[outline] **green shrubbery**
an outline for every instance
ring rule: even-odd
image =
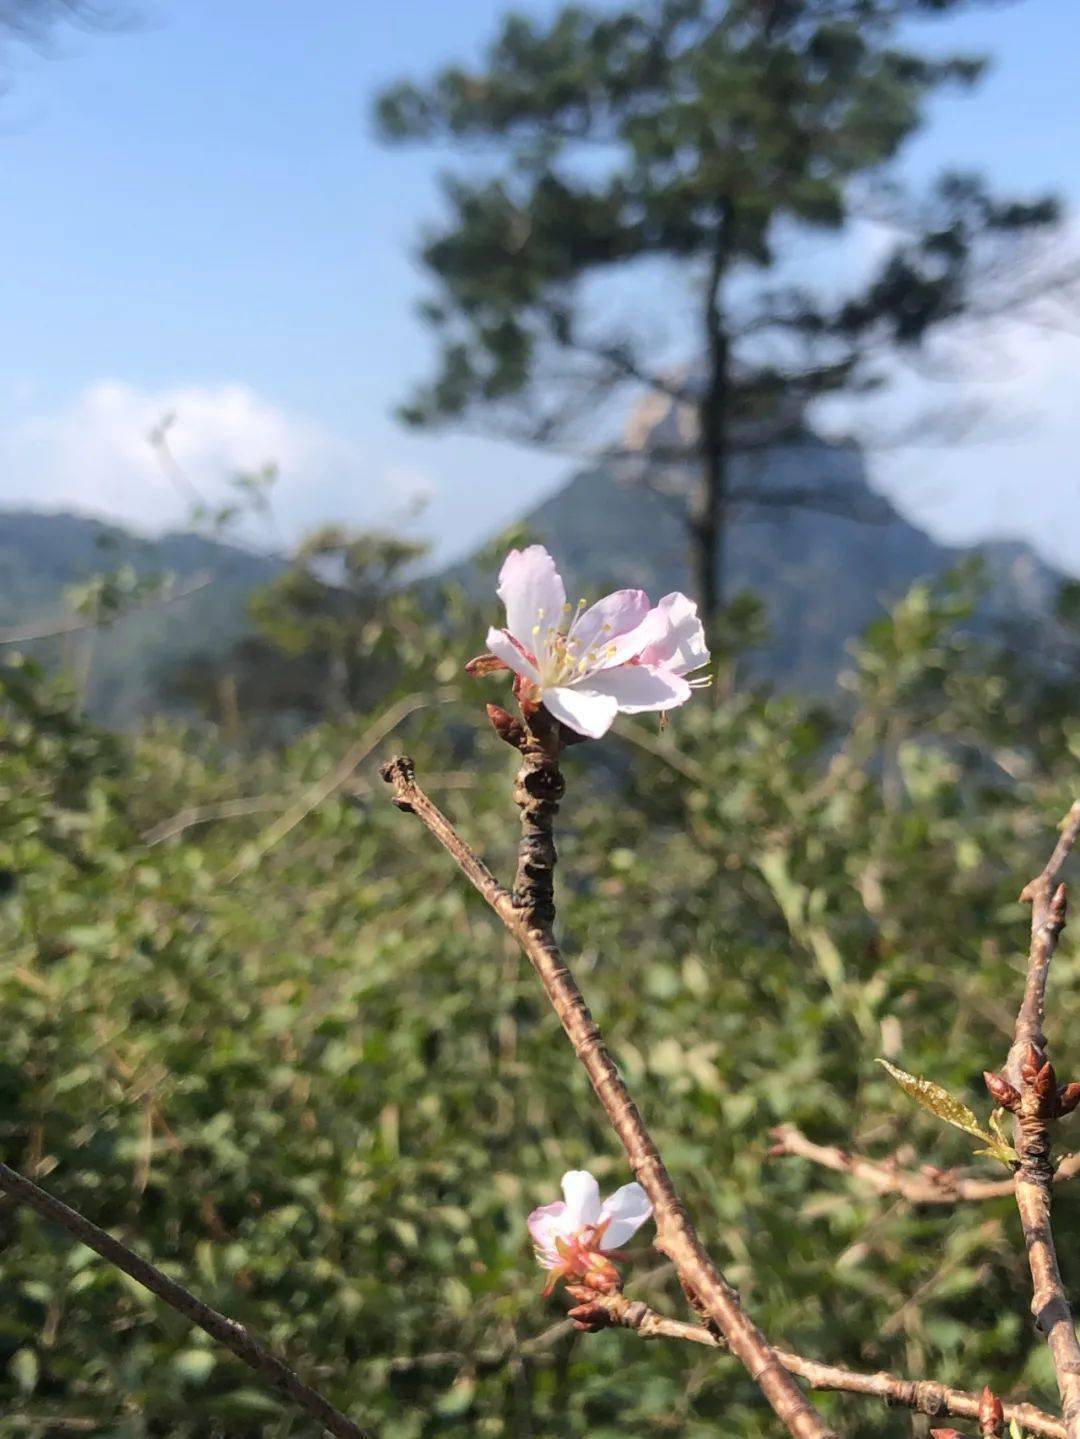
[[[621,1184],[626,1166],[527,966],[427,837],[389,806],[372,754],[349,782],[261,855],[257,841],[396,696],[440,685],[439,702],[404,719],[393,742],[413,752],[428,789],[496,868],[511,865],[517,816],[508,797],[514,759],[481,721],[498,682],[462,689],[434,665],[478,650],[479,634],[443,630],[409,637],[401,674],[371,713],[311,730],[285,751],[244,756],[213,736],[159,726],[123,742],[81,723],[51,683],[16,662],[0,671],[0,954],[2,1154],[273,1343],[339,1405],[389,1439],[437,1435],[766,1435],[774,1425],[733,1362],[612,1332],[531,1342],[559,1319],[561,1301],[543,1301],[523,1222],[572,1165]],[[873,1061],[878,1054],[939,1080],[987,1117],[980,1072],[1006,1052],[1026,941],[1018,888],[1039,866],[1075,783],[1080,731],[1057,696],[1018,672],[1014,660],[956,634],[951,596],[918,589],[862,643],[847,714],[752,693],[686,707],[663,737],[641,725],[569,753],[561,832],[561,929],[583,985],[710,1246],[768,1332],[819,1358],[1053,1398],[1046,1350],[1031,1334],[1026,1270],[1012,1201],[921,1211],[794,1160],[768,1161],[769,1128],[782,1121],[878,1156],[912,1144],[915,1162],[971,1163],[965,1139],[918,1114]],[[0,1436],[282,1436],[314,1432],[170,1311],[31,1215],[1,1204]],[[1075,1078],[1080,952],[1066,933],[1053,975],[1052,1043],[1062,1078]],[[861,1400],[822,1398],[850,1435],[906,1434],[914,1421]],[[1080,1241],[1080,1190],[1061,1192],[1059,1249],[1068,1267]],[[205,820],[221,800],[256,799],[246,815]],[[628,1287],[658,1267],[639,1239]],[[188,828],[153,844],[155,826],[187,810]],[[649,1289],[658,1307],[680,1308],[670,1279]]]

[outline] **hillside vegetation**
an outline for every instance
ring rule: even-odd
[[[759,1437],[775,1432],[751,1384],[726,1358],[626,1335],[553,1332],[565,1300],[543,1300],[523,1221],[569,1167],[590,1167],[607,1187],[627,1179],[624,1162],[528,968],[426,836],[388,803],[377,760],[407,747],[432,794],[500,873],[513,864],[512,756],[485,724],[482,701],[506,698],[500,682],[459,679],[492,614],[457,599],[437,627],[399,616],[390,636],[396,661],[377,698],[277,749],[245,753],[220,732],[158,722],[121,738],[77,717],[59,685],[16,658],[0,669],[0,992],[7,1036],[0,1061],[3,1156],[162,1263],[205,1298],[262,1333],[339,1405],[389,1439],[448,1435]],[[964,1137],[918,1114],[873,1062],[880,1054],[946,1085],[987,1118],[981,1072],[1005,1053],[1021,976],[1026,916],[1016,901],[1073,793],[1080,737],[1068,691],[1027,673],[1009,653],[956,634],[964,598],[947,585],[916,588],[863,638],[849,681],[857,703],[842,724],[818,703],[748,691],[686,706],[662,736],[642,721],[570,752],[560,831],[560,926],[566,949],[708,1242],[767,1331],[818,1358],[1053,1399],[1046,1349],[1031,1331],[1024,1258],[1011,1200],[921,1209],[795,1159],[768,1159],[772,1126],[790,1121],[823,1143],[990,1173]],[[24,1439],[83,1432],[114,1439],[280,1439],[314,1432],[175,1316],[29,1213],[0,1206],[0,1437]],[[1080,1069],[1080,950],[1067,930],[1053,976],[1052,1045],[1063,1078]],[[849,1437],[910,1434],[912,1418],[850,1397],[818,1401]],[[627,1284],[679,1313],[678,1290],[640,1237]],[[1080,1244],[1080,1190],[1063,1189],[1055,1214],[1068,1268]],[[375,743],[369,729],[387,714],[397,730]]]

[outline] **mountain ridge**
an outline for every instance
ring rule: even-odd
[[[942,545],[904,517],[869,485],[864,458],[854,445],[830,443],[808,431],[790,442],[736,462],[734,478],[742,490],[756,487],[761,501],[739,507],[728,530],[726,592],[752,591],[763,598],[770,638],[747,656],[742,673],[783,687],[821,693],[833,688],[852,639],[917,580],[937,576],[974,556],[982,558],[988,583],[973,627],[1035,625],[1050,612],[1063,576],[1023,543],[1002,540],[969,547]],[[173,574],[179,587],[206,573],[212,581],[189,595],[129,612],[108,628],[38,642],[28,648],[51,664],[61,663],[84,675],[86,707],[102,720],[121,727],[157,710],[178,708],[167,679],[184,661],[223,655],[250,631],[247,606],[253,592],[282,572],[285,561],[182,530],[147,540],[111,523],[66,512],[47,513],[24,508],[0,510],[0,631],[62,615],[65,589],[123,563],[142,575]],[[635,585],[658,597],[675,589],[690,590],[689,550],[677,494],[657,493],[640,482],[650,476],[647,440],[636,462],[593,466],[572,476],[563,487],[527,512],[520,522],[530,537],[548,544],[575,595]],[[491,567],[475,564],[476,554],[431,578],[460,581],[478,599],[491,592]],[[771,500],[797,489],[874,517],[871,523],[809,507],[777,508]]]

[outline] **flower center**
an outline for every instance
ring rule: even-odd
[[[549,624],[543,610],[538,611],[538,622],[532,629],[533,650],[540,675],[541,687],[549,688],[571,684],[599,668],[617,653],[615,644],[601,641],[586,647],[580,636],[574,634],[587,601],[580,599],[576,611],[569,604],[565,604],[558,625]],[[602,634],[611,635],[613,626],[606,624],[602,627]]]

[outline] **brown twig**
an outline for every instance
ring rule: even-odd
[[[907,1380],[886,1372],[862,1373],[810,1360],[782,1349],[776,1352],[789,1372],[805,1380],[813,1389],[858,1394],[883,1400],[888,1404],[936,1417],[978,1418],[983,1395],[928,1381]],[[705,1327],[666,1318],[641,1301],[631,1301],[624,1294],[598,1295],[582,1308],[602,1312],[604,1322],[633,1330],[646,1339],[671,1338],[713,1348],[727,1347]],[[1024,1402],[1004,1405],[1005,1420],[1015,1419],[1029,1433],[1054,1439],[1066,1439],[1067,1431],[1061,1420]],[[587,1327],[600,1327],[597,1315],[586,1316]]]
[[[888,1162],[877,1162],[836,1147],[816,1144],[794,1125],[784,1124],[771,1131],[776,1143],[770,1151],[772,1157],[799,1157],[836,1172],[850,1175],[881,1195],[897,1195],[915,1204],[940,1205],[985,1201],[1013,1196],[1015,1179],[993,1180],[963,1176],[952,1170],[926,1168],[919,1171],[906,1170]],[[1080,1153],[1067,1156],[1053,1173],[1054,1182],[1064,1182],[1080,1173]]]
[[[382,776],[394,786],[397,807],[418,816],[500,918],[533,965],[623,1147],[633,1171],[652,1202],[657,1229],[657,1247],[672,1260],[685,1283],[692,1288],[723,1335],[732,1353],[740,1360],[795,1439],[829,1439],[830,1432],[778,1358],[764,1336],[742,1308],[739,1298],[705,1251],[641,1115],[604,1044],[599,1031],[541,913],[517,904],[416,783],[412,761],[399,756],[384,767]],[[541,806],[527,812],[530,801],[537,797],[540,806],[552,805],[547,781],[535,797],[528,782],[520,777],[515,796],[524,808],[523,831],[528,842],[527,870],[534,869],[544,844],[534,842],[546,821]],[[532,770],[557,765],[557,749],[548,735],[534,733],[531,738],[546,752],[525,763]],[[550,879],[529,871],[521,891],[544,905]]]
[[[1068,1439],[1080,1439],[1080,1346],[1060,1270],[1051,1225],[1051,1188],[1053,1176],[1049,1122],[1061,1113],[1061,1098],[1053,1068],[1047,1060],[1044,1028],[1046,988],[1050,964],[1066,917],[1066,889],[1059,881],[1060,872],[1080,833],[1080,803],[1075,801],[1063,824],[1061,836],[1044,870],[1023,889],[1020,900],[1032,904],[1031,937],[1026,984],[1003,1077],[1014,1091],[1014,1144],[1019,1157],[1015,1178],[1015,1194],[1023,1229],[1033,1286],[1032,1311],[1038,1329],[1045,1335],[1056,1373]],[[999,1076],[990,1076],[988,1082],[1001,1080]]]
[[[125,1273],[214,1338],[287,1397],[317,1419],[336,1439],[374,1439],[371,1435],[350,1420],[251,1335],[243,1326],[210,1307],[105,1231],[19,1173],[0,1163],[0,1187],[7,1195],[63,1229]]]

